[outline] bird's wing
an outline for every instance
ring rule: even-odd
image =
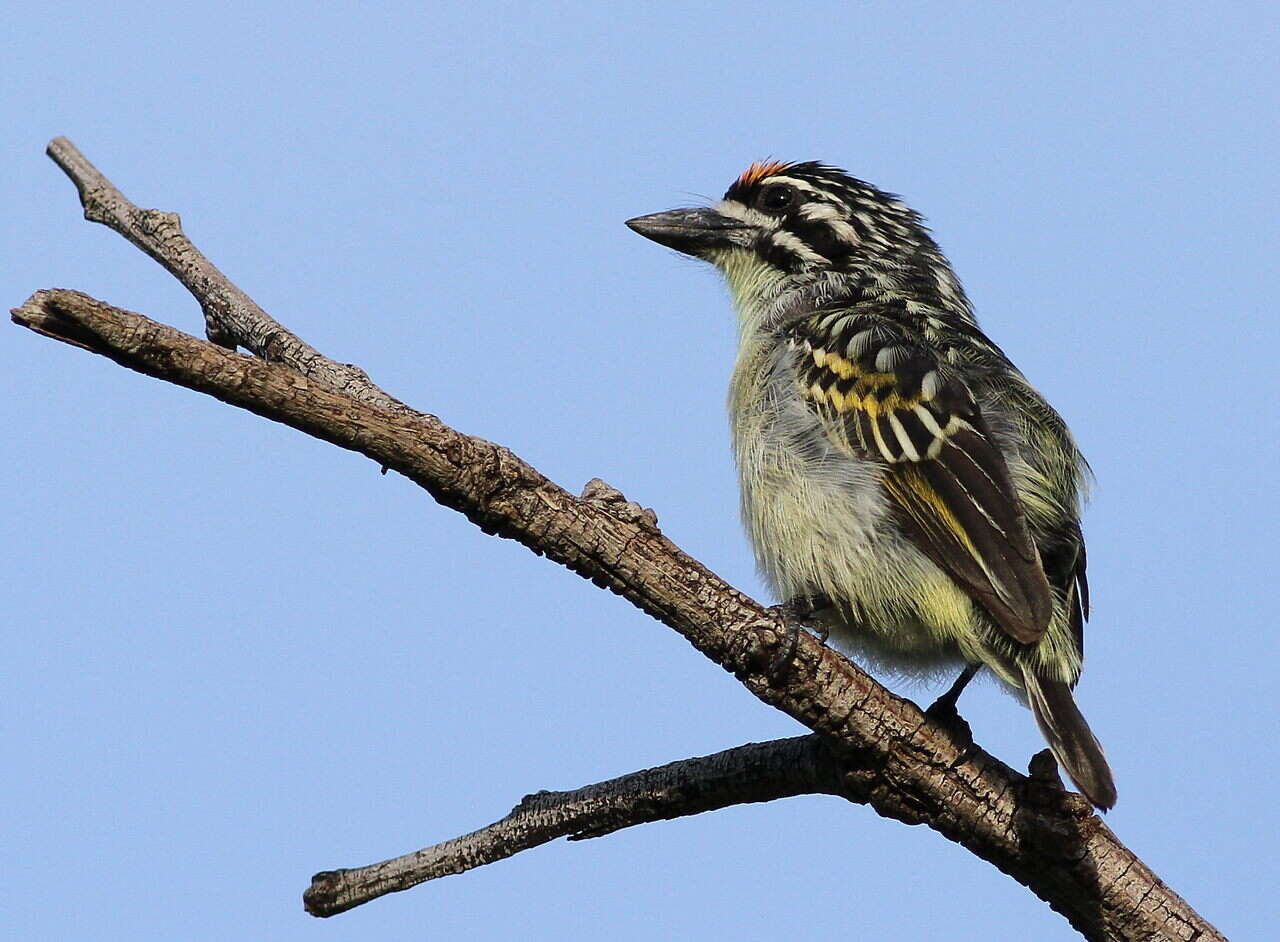
[[[789,329],[797,373],[805,398],[820,415],[836,446],[883,464],[883,484],[914,543],[987,611],[1009,636],[1022,643],[1036,642],[1046,630],[1053,610],[1049,585],[1004,459],[993,440],[973,395],[956,371],[891,321],[854,312],[840,311],[817,314]]]

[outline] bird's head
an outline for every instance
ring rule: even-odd
[[[815,162],[793,163],[755,162],[729,187],[722,200],[710,207],[679,209],[628,219],[629,228],[658,243],[712,263],[724,273],[738,309],[746,320],[774,320],[769,311],[785,307],[789,294],[804,293],[862,301],[904,297],[963,314],[968,307],[956,278],[918,215],[897,198],[834,167]]]

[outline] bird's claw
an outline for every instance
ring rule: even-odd
[[[801,627],[808,627],[821,643],[825,644],[829,636],[829,628],[820,621],[809,621],[813,615],[830,604],[823,596],[810,595],[796,597],[780,604],[771,606],[768,611],[782,621],[787,630],[787,637],[780,653],[774,658],[768,670],[768,676],[774,680],[780,679],[793,662],[798,648]]]

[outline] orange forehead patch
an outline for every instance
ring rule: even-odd
[[[792,163],[773,160],[753,162],[740,176],[736,183],[741,186],[750,186],[766,178],[783,172],[792,167]]]

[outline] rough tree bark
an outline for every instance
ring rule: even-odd
[[[614,592],[674,629],[761,700],[806,724],[813,735],[731,749],[713,756],[685,760],[571,791],[529,795],[506,818],[469,835],[371,866],[318,873],[303,898],[308,911],[324,917],[440,876],[474,868],[556,838],[584,839],[648,821],[673,818],[737,804],[810,793],[838,795],[908,824],[924,824],[1015,878],[1069,920],[1086,938],[1100,940],[1207,940],[1224,938],[1118,840],[1082,798],[1062,789],[1052,758],[1041,752],[1025,777],[992,757],[955,728],[932,722],[911,702],[891,694],[841,655],[801,632],[789,662],[790,633],[777,615],[730,586],[661,535],[655,516],[598,480],[574,497],[501,446],[462,434],[383,392],[357,367],[331,361],[272,319],[210,263],[185,237],[176,214],[136,208],[64,138],[57,138],[47,151],[77,186],[87,219],[107,225],[157,260],[189,289],[203,307],[210,343],[73,291],[40,290],[12,313],[13,321],[49,337],[101,354],[130,369],[205,393],[363,455],[412,479],[443,504],[459,511],[487,532],[514,539]]]

